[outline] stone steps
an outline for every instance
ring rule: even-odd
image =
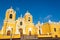
[[[21,39],[22,40],[26,40],[35,39],[39,39],[35,36],[30,36],[24,35],[26,36],[22,36]]]

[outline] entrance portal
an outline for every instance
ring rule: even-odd
[[[55,35],[56,38],[59,36]]]
[[[23,31],[21,27],[19,30],[21,37],[23,35]]]
[[[31,31],[29,31],[29,35],[31,36]]]
[[[10,36],[10,30],[8,30],[7,33],[8,36]]]

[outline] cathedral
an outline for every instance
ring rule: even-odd
[[[33,23],[33,17],[28,10],[27,12],[26,12],[23,18],[22,15],[16,20],[16,12],[12,7],[8,9],[7,8],[6,13],[3,25],[1,30],[0,31],[0,39],[8,39],[12,37],[13,38],[21,38],[21,36],[26,35],[32,36],[36,36],[38,38],[45,38],[43,37],[48,38],[46,37],[52,38],[50,37],[55,38],[57,37],[60,38],[60,22],[56,22],[49,20],[48,22],[44,23],[41,24],[39,20],[36,25]]]

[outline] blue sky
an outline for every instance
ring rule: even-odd
[[[49,20],[56,21],[56,22],[60,21],[60,0],[0,0],[0,29],[1,29],[5,18],[5,14],[7,13],[5,13],[7,9],[9,9],[12,5],[13,8],[16,12],[16,20],[19,16],[20,18],[21,13],[24,17],[24,13],[25,14],[27,10],[32,14],[35,25],[38,21],[38,20],[42,23],[43,22],[47,22]]]

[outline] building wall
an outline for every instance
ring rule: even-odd
[[[51,26],[51,31],[52,37],[57,37],[55,36],[60,37],[60,24],[58,23],[52,23]]]
[[[22,33],[23,35],[38,35],[39,37],[60,37],[60,23],[59,22],[56,23],[56,22],[49,23],[49,22],[42,24],[39,22],[35,26],[33,22],[33,18],[32,15],[28,11],[25,13],[24,17],[21,16],[21,17],[18,18],[17,20],[14,19],[16,18],[16,12],[11,8],[10,9],[7,9],[7,11],[6,11],[6,16],[5,17],[4,23],[2,27],[2,30],[0,30],[0,37],[3,37],[3,36],[1,36],[1,35],[4,35],[4,36],[9,36],[7,35],[7,31],[9,31],[10,30],[10,34],[12,34],[14,37],[17,37],[13,35],[17,35],[20,36],[21,35],[21,30],[18,29],[22,29]],[[10,14],[12,14],[10,15]],[[9,35],[10,36],[10,35]]]
[[[46,23],[42,25],[42,34],[49,34],[51,30],[50,31],[50,27],[49,23]]]

